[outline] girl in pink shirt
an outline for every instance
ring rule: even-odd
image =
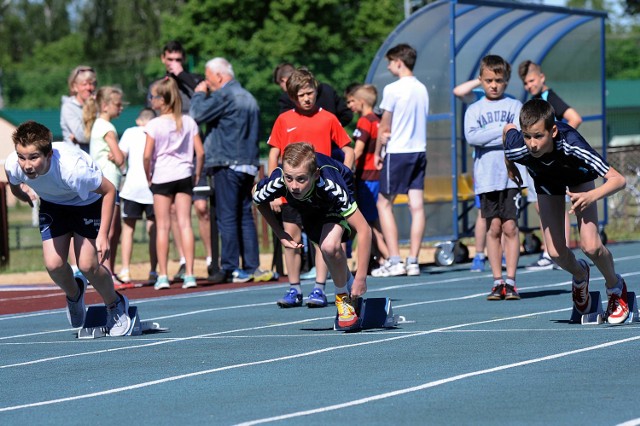
[[[182,114],[181,100],[176,82],[169,77],[155,83],[151,89],[151,107],[160,114],[146,125],[145,130],[147,137],[144,155],[144,166],[154,201],[154,213],[156,218],[157,236],[156,240],[159,276],[154,288],[157,290],[170,288],[167,273],[169,246],[170,217],[171,205],[175,203],[175,209],[186,261],[186,272],[183,283],[183,288],[192,288],[197,286],[193,271],[195,252],[191,218],[192,195],[194,183],[198,181],[202,172],[204,157],[204,150],[196,122],[191,117]],[[193,162],[194,151],[196,156],[195,173]]]

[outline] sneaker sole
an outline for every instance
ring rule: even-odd
[[[262,276],[254,277],[253,280],[255,282],[267,282],[272,280],[273,278],[273,276],[269,276],[265,275],[266,276]]]
[[[520,296],[516,296],[512,295],[510,296],[505,296],[505,300],[521,300],[521,297]]]
[[[529,266],[525,267],[525,270],[534,271],[549,270],[554,269],[554,265],[550,265],[546,266]]]
[[[502,297],[500,296],[487,296],[487,300],[492,301],[502,300]]]
[[[280,308],[291,308],[298,307],[302,306],[302,303],[298,304],[291,304],[284,302],[282,302],[278,301],[277,304]]]
[[[167,284],[154,285],[154,289],[157,290],[159,290],[170,289],[171,287],[169,283],[165,283]]]
[[[182,285],[182,289],[198,288],[197,287],[197,283],[193,282],[195,283],[184,284]]]
[[[321,308],[326,307],[328,306],[328,302],[320,302],[308,301],[305,305],[309,308]]]

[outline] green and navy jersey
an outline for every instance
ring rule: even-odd
[[[556,122],[558,132],[554,140],[553,151],[538,158],[533,157],[526,146],[521,132],[513,128],[507,132],[505,140],[505,155],[508,160],[525,166],[535,182],[536,190],[539,194],[564,195],[567,187],[571,187],[583,183],[595,180],[596,178],[605,176],[610,168],[609,164],[591,147],[577,131],[567,124],[560,122]]]
[[[317,215],[321,213],[337,213],[344,217],[350,216],[357,208],[354,195],[353,173],[344,165],[323,154],[316,153],[317,163],[320,173],[312,188],[304,199],[295,199],[287,189],[284,178],[284,171],[280,168],[276,168],[269,177],[263,178],[257,185],[253,197],[254,203],[259,204],[267,203],[284,196],[288,203],[294,208],[299,211],[302,216],[309,215]]]

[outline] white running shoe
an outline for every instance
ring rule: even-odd
[[[106,326],[109,331],[109,336],[123,336],[128,332],[131,326],[131,319],[128,314],[129,302],[127,297],[117,292],[118,297],[118,301],[107,307],[107,322]]]
[[[381,277],[398,276],[407,275],[407,271],[404,264],[400,262],[401,263],[392,264],[388,261],[386,261],[385,264],[376,269],[372,271],[372,277]]]
[[[406,272],[407,276],[417,276],[421,274],[421,272],[420,267],[418,263],[408,263],[406,266]]]
[[[84,324],[86,316],[85,300],[84,300],[87,284],[88,283],[84,275],[80,274],[74,277],[75,281],[79,287],[80,293],[78,300],[74,302],[67,297],[67,304],[68,306],[67,315],[70,325],[75,328],[82,327]]]

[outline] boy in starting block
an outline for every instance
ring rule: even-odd
[[[569,214],[576,214],[580,238],[581,249],[593,262],[604,277],[608,298],[607,321],[612,324],[624,323],[629,314],[626,283],[623,278],[616,274],[612,255],[602,242],[598,230],[597,201],[622,189],[626,183],[625,178],[605,161],[584,139],[575,129],[564,123],[555,121],[553,107],[543,99],[532,99],[522,106],[519,119],[522,131],[517,131],[515,124],[507,124],[503,131],[505,158],[510,178],[521,186],[522,178],[514,163],[525,165],[534,181],[538,199],[542,229],[550,256],[556,264],[573,275],[572,295],[575,309],[583,315],[591,310],[591,299],[588,288],[590,269],[586,261],[582,259],[578,260],[567,246],[564,228],[565,194],[571,199]],[[606,180],[601,186],[595,187],[594,179],[602,177]]]
[[[282,159],[282,168],[276,168],[269,177],[261,180],[253,190],[253,199],[262,215],[285,247],[295,249],[303,248],[301,242],[293,240],[284,230],[271,209],[269,202],[284,196],[289,204],[300,212],[304,228],[309,238],[318,245],[335,283],[336,305],[338,312],[338,326],[346,328],[357,325],[358,317],[352,301],[364,294],[367,290],[366,279],[371,246],[371,230],[353,198],[353,173],[343,164],[315,151],[311,144],[300,142],[286,146]],[[354,278],[348,267],[347,258],[341,243],[349,238],[352,227],[357,234],[358,260],[359,268]]]
[[[107,327],[110,336],[120,336],[126,334],[132,324],[128,312],[128,299],[115,291],[111,274],[102,264],[108,259],[110,249],[108,236],[115,203],[116,189],[102,174],[89,155],[82,151],[70,148],[64,142],[52,143],[52,133],[47,127],[31,120],[20,125],[11,136],[16,149],[6,159],[5,168],[12,193],[20,200],[32,204],[31,197],[19,187],[23,182],[34,190],[41,199],[39,215],[39,224],[42,240],[45,267],[53,281],[66,293],[69,321],[72,327],[83,327],[86,315],[84,298],[87,285],[86,276],[101,296],[107,308]],[[67,261],[70,242],[73,237],[78,267],[84,276],[75,277]]]

